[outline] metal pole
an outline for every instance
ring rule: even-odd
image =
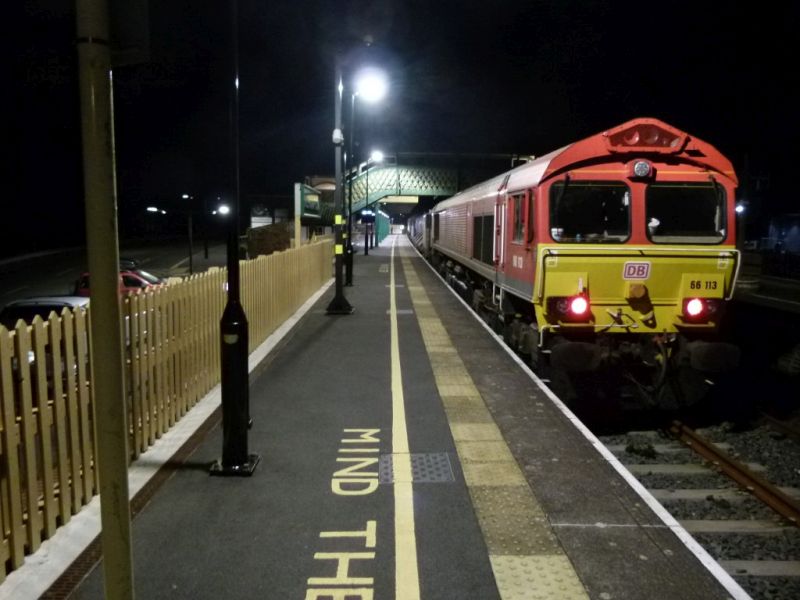
[[[222,458],[211,465],[210,474],[224,476],[251,476],[260,460],[260,455],[248,453],[249,403],[249,373],[248,369],[249,339],[247,319],[240,301],[240,280],[238,242],[240,199],[239,144],[238,106],[239,102],[238,47],[238,0],[232,0],[232,30],[234,84],[231,105],[231,134],[233,151],[234,189],[233,207],[228,230],[227,257],[228,291],[227,302],[220,324],[221,334],[221,394],[223,439]]]
[[[342,151],[343,139],[341,117],[342,82],[341,67],[337,56],[335,70],[336,85],[335,102],[335,126],[332,137],[335,149],[335,177],[334,204],[335,260],[335,295],[327,307],[326,314],[352,314],[354,309],[346,299],[343,290],[342,265],[343,246],[342,223],[343,198],[342,179]]]
[[[189,271],[190,275],[193,274],[193,217],[190,206],[188,214],[188,229],[189,251]]]
[[[347,157],[349,164],[345,170],[348,178],[348,207],[347,230],[347,237],[345,267],[345,286],[353,286],[353,261],[352,224],[353,219],[352,210],[352,188],[353,180],[352,165],[356,164],[353,154],[353,140],[355,132],[354,110],[356,93],[351,93],[350,129],[348,143],[348,150]]]
[[[105,598],[124,599],[134,598],[128,477],[127,416],[123,374],[123,352],[119,287],[119,260],[114,152],[112,72],[110,64],[108,6],[105,0],[76,0],[76,15],[83,156],[88,264],[91,275],[91,341],[92,345],[95,428],[97,443],[96,466],[98,470],[101,504],[101,539],[103,555],[104,592]]]
[[[203,200],[203,217],[202,221],[203,231],[204,255],[204,259],[208,259],[208,240],[209,218],[207,204],[207,199],[204,195]]]
[[[365,221],[364,226],[364,255],[367,256],[368,254],[370,231],[370,223]],[[364,209],[368,211],[369,205],[368,206],[369,192],[369,160],[365,163],[366,177],[366,181],[365,202]]]

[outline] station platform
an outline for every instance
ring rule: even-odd
[[[146,473],[132,502],[135,594],[137,598],[321,599],[344,600],[367,599],[703,599],[748,598],[742,590],[647,493],[539,380],[468,310],[402,236],[390,236],[367,256],[355,255],[354,286],[344,288],[354,314],[333,316],[326,313],[333,286],[312,299],[251,362],[249,451],[262,459],[250,478],[209,477],[209,465],[221,455],[222,442],[218,393],[141,458],[132,469],[132,480]],[[78,516],[0,587],[0,597],[98,599],[104,597],[99,542]],[[64,547],[77,555],[69,561],[58,555]]]

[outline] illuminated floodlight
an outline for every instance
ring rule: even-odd
[[[216,212],[222,215],[226,215],[230,213],[230,207],[224,204],[219,206]]]
[[[373,162],[378,163],[383,162],[384,158],[384,155],[382,151],[379,150],[375,150],[371,152],[370,156],[370,160]]]
[[[189,199],[190,197],[190,195],[188,194],[182,194],[182,198],[185,199]]]
[[[150,206],[146,208],[147,212],[155,213],[159,212],[159,209],[157,207],[153,206]]]
[[[737,204],[735,208],[735,210],[737,214],[741,214],[745,212],[745,206],[742,204]]]
[[[354,84],[355,94],[368,102],[375,102],[379,101],[386,95],[388,88],[388,83],[386,75],[382,70],[372,67],[368,67],[360,71],[355,77]]]

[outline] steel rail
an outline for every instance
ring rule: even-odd
[[[709,441],[687,426],[678,421],[674,421],[669,431],[679,440],[717,467],[726,475],[792,523],[796,526],[800,526],[800,504],[765,479],[753,472],[745,465],[726,454]]]

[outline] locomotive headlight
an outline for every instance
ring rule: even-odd
[[[642,160],[640,161],[636,161],[633,166],[633,172],[634,176],[643,178],[651,175],[652,171],[652,167],[650,163],[646,161]]]

